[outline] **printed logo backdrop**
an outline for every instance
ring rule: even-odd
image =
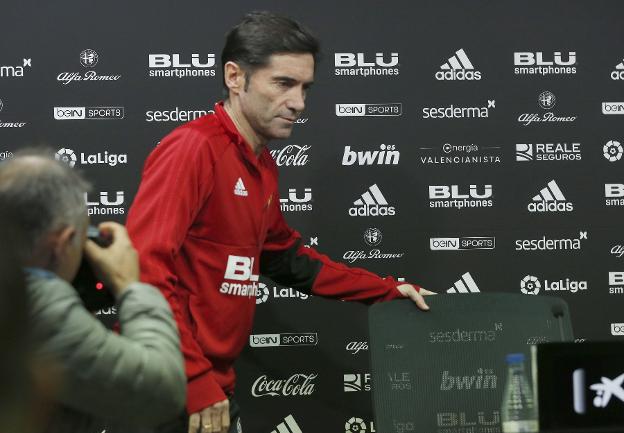
[[[138,186],[143,161],[163,136],[177,126],[210,112],[223,94],[219,58],[225,32],[250,10],[267,9],[294,16],[315,31],[323,43],[323,60],[317,65],[316,82],[291,138],[270,145],[280,169],[281,206],[287,220],[304,235],[305,243],[345,263],[411,281],[442,293],[510,292],[529,296],[558,295],[569,303],[576,336],[581,340],[622,339],[624,292],[624,165],[622,145],[624,138],[624,33],[620,21],[624,6],[617,1],[490,2],[486,1],[352,2],[254,2],[232,3],[151,1],[148,7],[128,2],[88,3],[69,0],[30,6],[25,2],[3,8],[0,20],[4,37],[0,39],[0,159],[10,158],[20,147],[43,143],[96,184],[86,198],[92,221],[115,220],[123,223]],[[374,432],[365,305],[321,300],[262,279],[253,337],[238,364],[237,394],[243,410],[245,432]],[[410,426],[397,422],[396,433],[408,432]],[[103,319],[116,313],[112,308],[98,313]]]

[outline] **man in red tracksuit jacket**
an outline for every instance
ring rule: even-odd
[[[295,121],[303,110],[306,91],[312,83],[319,43],[307,30],[288,18],[263,12],[250,14],[228,34],[222,57],[224,81],[230,95],[225,102],[216,104],[214,112],[179,127],[163,139],[145,162],[141,184],[128,216],[127,228],[141,259],[142,280],[159,287],[170,303],[179,327],[188,381],[187,403],[188,425],[171,430],[188,433],[215,433],[235,431],[236,411],[230,407],[235,380],[233,364],[245,345],[252,329],[260,273],[278,283],[324,297],[367,302],[409,297],[422,309],[428,309],[421,295],[432,293],[411,284],[400,284],[391,277],[382,278],[365,270],[346,267],[303,245],[300,234],[286,224],[279,206],[277,167],[266,147],[270,139],[289,137]]]

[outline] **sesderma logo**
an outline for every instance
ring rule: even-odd
[[[465,272],[459,280],[455,282],[453,286],[446,291],[450,294],[461,293],[479,293],[480,291],[477,285],[469,272]]]
[[[440,71],[435,73],[435,78],[440,81],[445,80],[451,81],[452,80],[464,81],[481,80],[481,72],[475,69],[473,65],[467,56],[463,48],[455,52],[455,54],[448,59],[447,62],[440,66]]]
[[[536,195],[532,198],[532,202],[528,204],[528,210],[533,213],[538,212],[571,212],[574,208],[572,203],[568,202],[555,181],[556,180],[551,180],[545,188],[541,189],[540,193]]]
[[[573,143],[562,142],[558,143],[516,143],[516,161],[522,162],[535,161],[581,161],[581,154],[580,143],[572,142]]]
[[[24,76],[25,68],[32,68],[32,58],[27,58],[29,59],[24,58],[22,63],[14,66],[10,65],[0,65],[0,78],[20,78]]]
[[[490,110],[495,108],[496,100],[488,100],[486,106],[477,106],[461,107],[453,105],[446,107],[424,107],[422,111],[424,119],[446,119],[469,118],[488,118],[490,114]]]
[[[587,240],[587,231],[579,231],[579,238],[549,239],[545,236],[535,239],[520,239],[515,241],[515,251],[544,251],[567,250],[580,250],[582,246],[581,240]]]
[[[394,206],[390,206],[386,199],[377,185],[378,184],[373,184],[362,196],[353,203],[353,207],[349,208],[348,212],[350,216],[392,216],[396,214],[396,210]]]
[[[387,55],[377,52],[374,57],[370,56],[367,57],[365,53],[334,53],[335,64],[335,68],[334,72],[336,76],[360,76],[364,77],[375,76],[395,76],[399,75],[399,54],[394,52]]]
[[[375,104],[335,104],[335,114],[339,117],[353,117],[370,116],[377,117],[398,116],[402,116],[402,103],[379,103]]]

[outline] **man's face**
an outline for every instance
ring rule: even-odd
[[[263,141],[267,142],[272,139],[288,138],[291,134],[294,123],[305,108],[306,93],[314,78],[314,57],[310,54],[290,54],[272,54],[268,65],[255,70],[251,76],[247,75],[247,89],[242,91],[239,95],[242,113],[253,130]]]

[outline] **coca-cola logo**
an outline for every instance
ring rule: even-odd
[[[253,397],[274,396],[309,396],[314,392],[315,386],[314,381],[317,377],[317,374],[294,374],[286,379],[270,379],[265,375],[258,377],[252,385],[251,393]]]
[[[309,145],[288,145],[281,149],[274,149],[269,152],[278,166],[305,166],[308,161],[308,155],[305,153],[312,147]]]
[[[615,255],[616,257],[620,258],[624,256],[624,246],[617,244],[619,245],[614,245],[611,250],[611,254]]]
[[[368,343],[365,341],[353,341],[346,344],[345,350],[351,353],[352,355],[356,355],[358,352],[363,351],[368,351]]]

